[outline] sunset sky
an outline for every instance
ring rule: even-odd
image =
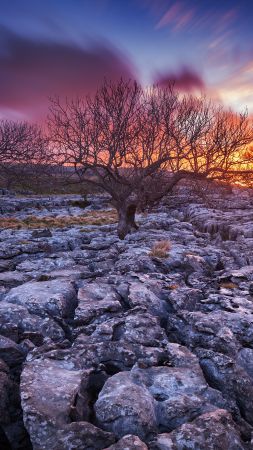
[[[94,91],[104,78],[116,80],[121,76],[128,78],[135,78],[145,86],[155,82],[164,85],[171,81],[175,81],[177,88],[185,92],[205,92],[210,96],[223,102],[237,111],[247,107],[253,114],[253,0],[191,0],[185,1],[155,0],[1,0],[0,29],[0,117],[28,119],[41,121],[45,118],[48,105],[48,96],[56,94],[65,97]]]

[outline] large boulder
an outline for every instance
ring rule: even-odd
[[[85,397],[85,388],[89,373],[76,369],[72,363],[66,361],[47,359],[45,358],[41,360],[33,360],[25,364],[21,377],[21,399],[25,426],[28,431],[34,450],[48,450],[49,446],[48,441],[53,438],[58,429],[62,428],[74,420],[86,420],[89,414],[88,407],[88,398]]]
[[[155,402],[152,396],[146,387],[134,382],[128,372],[121,372],[108,379],[100,393],[95,405],[96,418],[98,425],[105,430],[113,432],[119,439],[127,434],[133,434],[145,439],[151,433],[156,432]]]

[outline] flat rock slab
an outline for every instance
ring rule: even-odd
[[[66,318],[71,317],[77,304],[75,287],[71,282],[63,280],[49,280],[51,281],[46,281],[25,283],[18,287],[11,289],[5,297],[5,302],[12,303],[26,307],[31,314],[35,314],[42,317],[48,316]]]

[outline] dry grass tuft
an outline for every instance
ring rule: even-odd
[[[221,288],[230,289],[234,289],[238,287],[235,283],[231,282],[222,282],[219,287]]]
[[[150,255],[151,257],[166,258],[168,257],[169,252],[171,248],[171,244],[170,241],[166,240],[161,240],[163,241],[157,241],[153,246],[151,250]]]
[[[24,228],[28,229],[47,228],[61,228],[78,225],[82,226],[89,225],[103,225],[116,223],[118,218],[115,210],[108,211],[91,211],[84,215],[78,216],[47,217],[43,217],[29,216],[22,220],[14,218],[2,218],[0,221],[0,228],[20,229]]]
[[[172,284],[167,287],[171,290],[175,290],[179,288],[179,285],[175,284]]]

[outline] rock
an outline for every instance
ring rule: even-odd
[[[182,367],[156,367],[148,368],[144,370],[133,368],[131,372],[131,376],[136,382],[145,384],[152,395],[157,401],[163,401],[180,394],[196,395],[200,395],[204,393],[208,387],[202,373],[201,368],[197,365],[192,368]]]
[[[155,403],[147,388],[133,382],[128,372],[121,372],[110,378],[105,384],[95,404],[96,420],[100,427],[107,431],[113,432],[118,439],[127,434],[133,434],[143,438],[147,437],[149,433],[155,432],[156,428],[155,407]]]
[[[32,232],[32,238],[37,238],[52,237],[52,235],[51,231],[47,228],[47,229],[40,230],[36,230]]]
[[[46,281],[25,283],[21,286],[11,289],[5,297],[5,302],[12,303],[26,307],[31,314],[35,314],[41,317],[45,317],[49,316],[54,317],[68,318],[72,317],[76,306],[77,305],[76,294],[73,284],[71,282],[63,280],[60,281],[56,280]]]
[[[121,317],[110,319],[95,326],[93,333],[91,335],[94,341],[109,340],[135,344],[150,347],[164,347],[168,343],[166,335],[164,331],[161,327],[157,318],[146,312],[145,307],[142,311],[138,309],[124,313]]]
[[[195,289],[184,286],[183,287],[177,286],[172,291],[168,293],[167,297],[167,301],[170,305],[172,311],[179,311],[184,310],[193,311],[198,310],[201,304],[201,300],[204,298],[202,291],[199,289]]]
[[[73,266],[75,266],[75,263],[73,259],[66,255],[65,257],[56,257],[48,258],[42,257],[39,259],[26,259],[17,265],[16,268],[19,271],[29,273],[37,272],[50,276],[52,271],[65,269],[69,268],[73,269]]]
[[[241,267],[240,269],[236,270],[232,270],[230,273],[231,277],[235,279],[239,278],[241,279],[245,278],[251,280],[252,282],[253,278],[253,265],[248,265],[250,266]]]
[[[54,321],[48,317],[42,318],[29,313],[25,307],[2,301],[0,304],[0,334],[18,343],[22,340],[28,338],[34,343],[39,346],[43,343],[43,339],[47,337],[55,341],[59,341],[64,340],[65,334],[62,328]]]
[[[62,227],[52,229],[0,229],[0,358],[3,392],[0,396],[0,413],[4,419],[0,426],[0,435],[12,449],[50,449],[55,450],[120,448],[159,449],[249,449],[253,425],[253,370],[252,366],[253,336],[253,304],[252,300],[253,266],[253,196],[248,190],[240,189],[235,193],[209,193],[209,183],[207,191],[208,201],[192,193],[189,185],[181,184],[164,203],[156,206],[146,216],[138,214],[139,230],[122,241],[118,240],[115,224]],[[51,217],[58,218],[83,214],[78,206],[81,196],[62,196],[1,198],[0,212],[5,218],[12,217],[22,221],[32,215],[39,219]],[[162,240],[171,241],[171,248],[167,258],[151,258],[150,250],[155,243]],[[108,208],[108,196],[89,196],[89,211]],[[19,397],[19,378],[21,374],[22,413]],[[22,424],[22,414],[31,439],[31,444]]]
[[[11,395],[13,388],[13,384],[10,378],[8,367],[4,364],[2,360],[0,360],[0,425],[7,425],[10,420]]]
[[[210,412],[215,410],[218,408],[208,403],[202,396],[198,396],[194,395],[176,395],[158,403],[156,410],[157,412],[157,419],[160,431],[171,431],[184,423],[191,422],[197,417],[206,412]]]
[[[189,253],[185,255],[184,258],[183,262],[185,266],[185,270],[188,272],[201,272],[205,273],[209,269],[210,271],[210,266],[208,265],[206,261],[203,257],[199,255]]]
[[[0,336],[0,358],[10,367],[14,367],[21,364],[24,360],[26,356],[25,352],[21,350],[23,349],[13,341],[4,336]]]
[[[115,442],[115,438],[113,434],[104,431],[87,422],[79,421],[81,422],[73,422],[60,429],[53,435],[52,439],[47,441],[47,449],[54,450],[71,450],[69,449],[78,450],[102,450],[107,446]],[[108,448],[114,448],[114,446],[110,447]]]
[[[176,316],[169,318],[168,325],[168,333],[179,338],[182,343],[188,343],[193,348],[198,346],[200,347],[213,349],[215,351],[233,356],[237,353],[241,345],[248,345],[252,343],[253,335],[253,327],[251,317],[248,311],[241,311],[234,307],[234,312],[222,311],[216,311],[208,313],[183,311]]]
[[[176,367],[185,367],[192,368],[196,365],[199,366],[199,364],[197,356],[192,353],[188,348],[178,344],[174,343],[169,343],[167,347],[168,355],[168,359],[171,366]]]
[[[24,424],[29,433],[34,450],[48,450],[48,446],[47,441],[53,438],[57,430],[70,423],[74,417],[72,414],[77,414],[79,420],[85,419],[87,412],[87,406],[82,393],[83,389],[82,384],[86,374],[81,370],[75,369],[73,365],[65,361],[46,360],[35,360],[30,363],[26,363],[21,376],[21,398],[24,417]]]
[[[78,305],[75,311],[74,323],[78,326],[82,325],[86,325],[94,321],[98,318],[105,317],[109,317],[114,315],[122,311],[122,307],[120,301],[120,297],[114,289],[109,285],[105,283],[95,282],[97,283],[85,284],[78,292]]]
[[[148,450],[148,448],[145,443],[140,440],[138,436],[130,435],[126,435],[115,444],[105,449],[106,450]]]
[[[247,448],[242,442],[230,415],[227,411],[221,409],[208,413],[202,415],[190,423],[184,424],[172,432],[158,435],[149,447],[152,450],[189,450],[193,449],[204,450],[243,450]]]
[[[239,366],[229,357],[212,351],[199,349],[198,352],[200,363],[206,378],[212,387],[220,390],[225,398],[235,401],[243,416],[249,424],[253,425],[253,408],[251,400],[253,393],[253,387],[252,378]]]
[[[6,272],[1,272],[0,275],[0,286],[2,286],[10,288],[18,286],[24,283],[29,280],[29,276],[26,275],[26,274],[18,272],[19,271],[10,271]]]
[[[154,262],[148,257],[149,250],[148,248],[143,250],[135,249],[131,247],[121,255],[115,265],[115,270],[122,274],[126,274],[132,271],[136,273],[140,272],[141,273],[148,273],[156,271]],[[133,237],[136,238],[136,235]]]
[[[250,283],[249,288],[249,293],[252,297],[253,295],[253,283]]]
[[[153,367],[145,369],[140,369],[134,366],[130,372],[120,372],[107,380],[101,392],[95,405],[97,423],[105,430],[113,432],[118,438],[128,434],[134,434],[146,441],[151,435],[160,431],[170,431],[185,422],[191,421],[205,412],[215,411],[218,407],[214,404],[220,400],[219,393],[215,398],[214,391],[211,395],[198,364],[191,369],[186,367]]]
[[[243,348],[239,351],[238,355],[237,360],[236,359],[237,364],[243,368],[252,379],[253,379],[253,349],[251,348]]]
[[[8,260],[8,259],[6,260],[0,260],[0,272],[5,272],[13,270],[14,266],[15,266],[12,260]]]
[[[156,316],[163,318],[167,315],[167,306],[165,302],[159,298],[149,289],[142,283],[136,282],[130,282],[129,285],[129,291],[128,296],[126,301],[131,309],[137,306],[146,308],[148,312]]]

